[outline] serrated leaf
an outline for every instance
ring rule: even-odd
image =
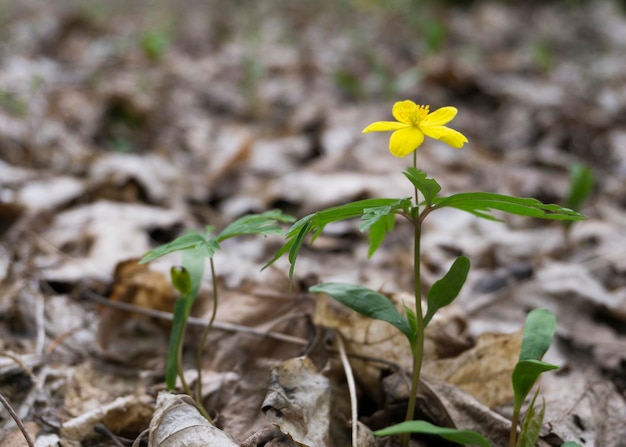
[[[466,280],[470,267],[470,262],[467,257],[461,256],[456,259],[444,277],[434,283],[428,293],[427,299],[428,307],[427,312],[424,318],[424,325],[427,325],[435,314],[437,310],[452,303],[459,293]]]
[[[426,173],[413,167],[409,167],[403,174],[415,187],[419,191],[420,191],[425,200],[426,206],[430,206],[432,204],[433,200],[440,191],[441,187],[434,178],[428,178]]]
[[[196,230],[190,230],[181,236],[166,244],[160,246],[146,253],[139,262],[141,265],[152,261],[162,256],[178,251],[194,248],[199,244],[205,242],[205,236]],[[207,232],[211,229],[207,228]]]
[[[252,214],[244,216],[234,221],[221,231],[216,240],[220,242],[233,237],[244,235],[279,235],[283,234],[283,228],[277,223],[291,223],[296,220],[291,216],[283,214],[280,210],[272,210],[259,214]]]
[[[395,213],[393,213],[394,209],[388,205],[383,207],[369,208],[365,210],[362,216],[363,221],[360,226],[360,230],[363,232],[369,229],[368,238],[369,244],[368,257],[371,257],[379,247],[383,241],[387,233],[392,231],[395,225]]]
[[[396,425],[372,432],[376,436],[384,436],[395,435],[405,433],[417,433],[435,435],[439,435],[445,439],[459,444],[474,445],[481,447],[491,447],[490,442],[483,436],[476,432],[469,430],[461,430],[437,426],[425,421],[406,421]]]
[[[492,209],[518,215],[553,220],[585,220],[586,217],[570,209],[553,204],[545,204],[533,198],[522,198],[490,193],[480,192],[472,192],[468,193],[461,193],[446,197],[433,199],[434,208],[451,207],[471,213],[479,217],[494,220],[499,220],[491,214]]]
[[[309,234],[312,234],[311,243],[319,236],[328,224],[353,218],[362,216],[366,211],[364,210],[382,207],[389,207],[393,210],[405,210],[409,208],[411,204],[411,199],[383,198],[377,198],[375,199],[369,199],[353,202],[339,206],[330,208],[308,215],[297,221],[293,225],[285,234],[287,241],[276,254],[263,268],[266,268],[277,260],[286,253],[289,253],[290,271],[290,278],[292,278],[296,260],[304,241]]]
[[[538,390],[537,390],[522,421],[520,434],[518,438],[517,437],[516,447],[534,447],[539,437],[545,413],[545,401],[543,402],[539,413],[535,413],[535,404],[538,394]]]
[[[413,334],[410,326],[406,318],[399,312],[388,298],[381,294],[370,289],[357,285],[341,283],[323,283],[310,288],[309,291],[315,293],[326,293],[341,303],[359,313],[370,318],[387,322],[391,324],[407,336],[411,345],[413,342]]]

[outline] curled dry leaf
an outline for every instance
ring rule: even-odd
[[[198,411],[190,397],[185,395],[175,395],[163,390],[158,396],[156,410],[150,424],[149,447],[177,447],[181,446],[192,447],[239,447],[229,435],[209,423]]]
[[[311,447],[334,447],[334,441],[330,435],[331,393],[329,380],[318,372],[312,361],[306,357],[297,357],[284,362],[272,371],[270,384],[262,409],[269,420],[274,423],[300,445]]]

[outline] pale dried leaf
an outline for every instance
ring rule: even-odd
[[[104,423],[114,431],[122,428],[127,425],[129,421],[144,417],[146,412],[150,407],[152,401],[150,397],[144,395],[142,396],[134,396],[120,397],[109,403],[95,408],[79,416],[64,422],[61,428],[60,433],[63,438],[75,441],[81,441],[94,434],[93,428],[96,423]]]
[[[469,393],[488,407],[493,407],[509,403],[513,397],[513,391],[511,383],[511,375],[519,356],[521,345],[522,331],[511,334],[496,334],[488,333],[480,335],[475,346],[456,357],[429,362],[424,365],[423,372],[429,376],[435,377],[456,386]]]
[[[161,391],[157,399],[156,409],[150,424],[149,447],[178,447],[182,446],[191,447],[236,447],[239,445],[234,442],[230,436],[208,422],[199,412],[189,397],[185,395],[175,395],[165,391]]]
[[[151,248],[147,230],[158,227],[170,227],[185,220],[184,213],[172,210],[166,211],[160,208],[133,204],[124,204],[105,201],[101,201],[93,204],[77,207],[57,215],[53,224],[44,235],[45,240],[57,249],[76,251],[71,256],[59,257],[57,252],[47,260],[41,259],[41,263],[47,264],[43,274],[46,279],[71,282],[81,279],[90,278],[108,279],[117,263],[124,259],[139,257]]]
[[[263,404],[262,409],[268,419],[275,424],[299,444],[310,447],[331,447],[335,445],[329,435],[331,410],[330,405],[331,396],[329,380],[318,372],[311,360],[305,357],[298,357],[286,361],[273,370],[267,395]]]

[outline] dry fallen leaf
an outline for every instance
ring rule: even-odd
[[[331,394],[329,380],[317,371],[312,361],[306,357],[297,357],[284,362],[272,371],[270,384],[262,409],[267,418],[300,445],[311,447],[335,447],[334,440],[330,438]]]
[[[138,307],[168,312],[173,312],[174,305],[177,298],[167,277],[161,272],[150,270],[149,265],[139,265],[136,259],[131,259],[119,263],[115,268],[113,288],[109,300],[135,305]],[[104,308],[98,328],[98,343],[108,354],[128,360],[136,357],[137,351],[132,356],[129,350],[128,338],[132,336],[132,327],[129,323],[135,323],[134,329],[139,329],[138,320],[143,322],[144,333],[147,325],[154,323],[148,317],[112,308]]]
[[[45,278],[52,281],[72,282],[89,278],[108,280],[117,263],[121,260],[140,256],[151,248],[148,233],[148,229],[172,227],[185,219],[185,214],[174,210],[166,211],[160,208],[134,204],[127,204],[104,201],[100,201],[95,203],[77,207],[56,215],[53,223],[43,235],[44,239],[58,251],[50,250],[49,256],[41,256],[40,260]]]
[[[425,363],[423,369],[423,374],[443,380],[471,394],[485,405],[491,407],[503,405],[511,401],[513,397],[513,391],[511,383],[511,375],[519,356],[519,352],[521,347],[522,331],[510,334],[498,334],[486,333],[479,336],[474,347],[453,358],[442,359]]]
[[[355,375],[366,390],[374,396],[379,395],[381,369],[388,368],[389,363],[398,366],[406,371],[410,371],[412,367],[410,348],[405,336],[389,323],[365,317],[332,300],[320,297],[316,302],[314,321],[317,325],[338,330],[345,341],[348,353],[384,361],[378,362],[353,359]],[[460,309],[452,305],[438,311],[426,331],[425,352],[425,362],[456,353],[467,347],[467,341],[463,335],[465,324]],[[394,293],[387,295],[402,313],[404,304],[412,308],[413,298],[410,294]]]
[[[191,447],[238,447],[238,444],[234,442],[230,436],[208,422],[200,413],[189,396],[172,394],[166,391],[161,391],[158,396],[155,413],[150,424],[149,440],[148,447],[178,447],[182,446]]]
[[[94,426],[98,423],[104,423],[112,432],[117,433],[131,426],[145,422],[147,413],[152,411],[151,407],[152,399],[146,395],[138,396],[132,395],[118,398],[111,402],[97,407],[63,423],[60,434],[64,439],[68,439],[72,441],[79,442],[90,436],[94,435]],[[68,408],[76,408],[77,405],[69,403]]]
[[[545,436],[549,432],[557,436],[564,441],[576,441],[583,445],[610,447],[624,447],[626,438],[626,428],[624,424],[626,417],[626,407],[622,393],[614,384],[606,380],[599,379],[592,374],[573,371],[567,374],[551,374],[542,378],[542,395],[546,400],[545,426],[541,436]]]

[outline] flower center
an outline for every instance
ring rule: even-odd
[[[419,105],[416,114],[411,120],[413,125],[417,126],[429,113],[429,106],[427,105]]]

